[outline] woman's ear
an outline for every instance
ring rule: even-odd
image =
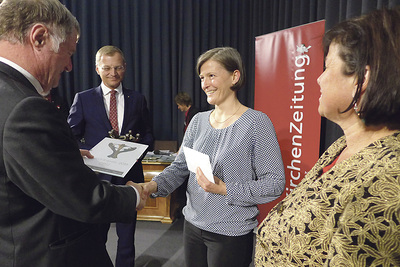
[[[362,94],[365,91],[368,85],[371,73],[370,72],[370,66],[368,65],[366,65],[365,69],[364,80],[362,86]]]
[[[362,82],[361,88],[360,97],[363,95],[368,85],[371,73],[370,70],[370,66],[368,65],[366,65],[365,70],[363,84]],[[355,79],[354,86],[354,91],[353,89],[352,96],[354,97],[357,91],[358,86],[357,79]]]
[[[235,85],[239,80],[240,76],[240,72],[239,70],[235,70],[232,75],[232,85]]]

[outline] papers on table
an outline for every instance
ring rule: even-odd
[[[178,153],[173,152],[173,153],[171,152],[163,154],[156,154],[152,151],[148,151],[145,156],[142,160],[142,162],[147,162],[145,163],[151,162],[170,163],[171,163],[174,161],[177,154]]]
[[[84,157],[84,163],[94,171],[111,175],[120,177],[124,177],[127,173],[147,149],[148,145],[147,145],[116,139],[106,137],[94,147],[90,151],[95,158],[91,159]]]
[[[201,167],[200,168],[207,179],[213,183],[215,183],[211,167],[209,156],[205,154],[192,149],[187,147],[183,146],[183,148],[186,159],[187,164],[189,171],[196,173],[196,171],[197,167]]]

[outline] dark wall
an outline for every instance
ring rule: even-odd
[[[126,87],[139,91],[146,96],[153,119],[155,139],[164,140],[182,140],[183,115],[177,108],[173,99],[177,92],[184,91],[191,95],[196,106],[203,110],[213,108],[207,104],[206,99],[200,87],[200,82],[195,71],[197,57],[204,51],[219,46],[233,46],[242,54],[248,78],[245,88],[238,95],[243,104],[253,108],[254,98],[254,41],[257,36],[315,21],[325,19],[327,29],[342,20],[369,12],[374,9],[399,5],[400,0],[246,0],[68,0],[61,0],[77,18],[81,26],[81,36],[76,53],[73,57],[74,71],[63,76],[59,87],[55,90],[71,104],[75,93],[99,85],[100,80],[95,71],[95,53],[103,45],[116,45],[124,51],[128,67],[124,83]],[[340,129],[332,123],[322,120],[322,151],[342,133]]]

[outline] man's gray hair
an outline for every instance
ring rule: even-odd
[[[80,28],[78,21],[64,5],[57,0],[3,0],[0,5],[0,40],[5,40],[14,43],[26,43],[27,39],[27,35],[32,26],[38,23],[41,23],[47,27],[49,31],[50,37],[52,39],[54,52],[58,52],[60,44],[66,41],[69,36],[75,29],[79,38]]]

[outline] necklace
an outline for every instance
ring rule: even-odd
[[[221,122],[222,121],[217,121],[215,118],[215,114],[213,111],[213,118],[216,123],[220,123],[220,124],[224,123],[230,119],[238,112],[241,107],[241,105],[239,105],[239,108],[234,112],[236,113],[234,113],[226,119],[225,120]]]

